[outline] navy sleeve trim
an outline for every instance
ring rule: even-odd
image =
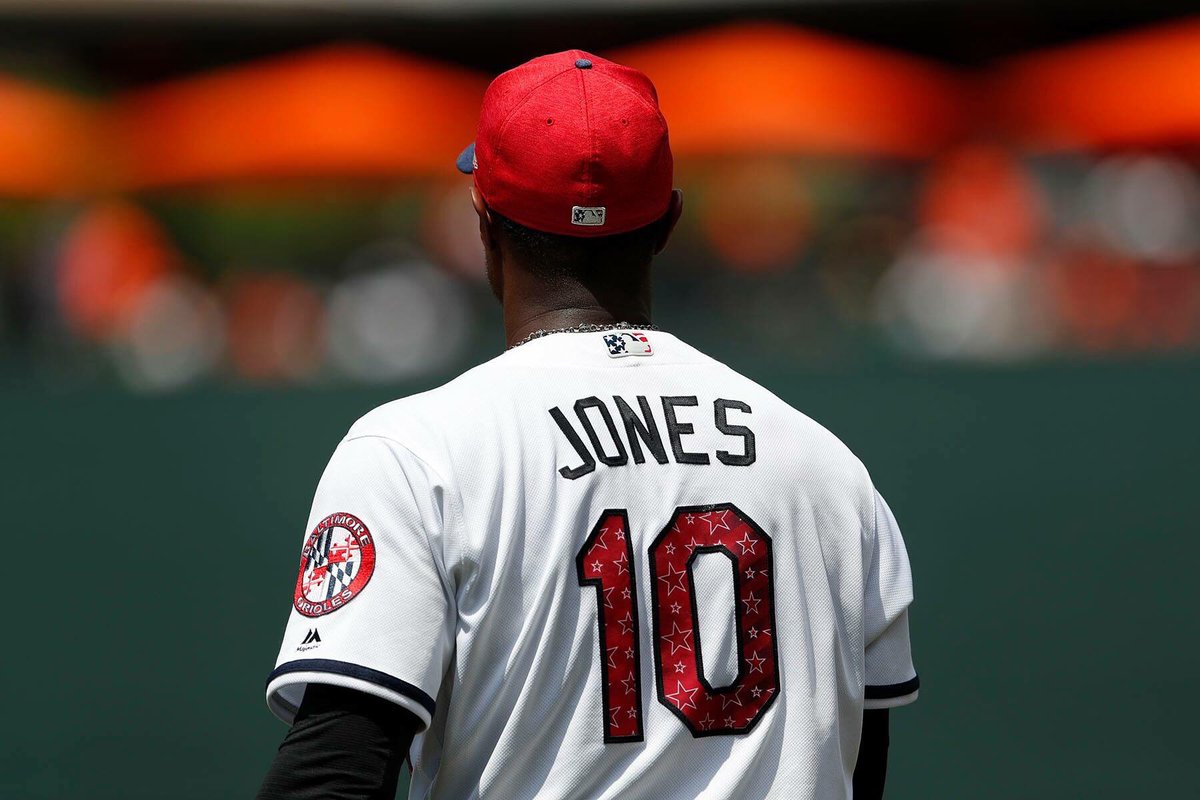
[[[901,683],[886,685],[866,685],[865,690],[865,699],[869,700],[888,699],[905,696],[918,690],[920,685],[919,676],[915,676],[911,679]]]
[[[419,703],[433,716],[436,705],[434,699],[418,687],[412,684],[383,672],[347,662],[328,659],[301,659],[280,665],[269,676],[267,680],[268,685],[282,675],[299,672],[318,672],[342,675],[372,683],[405,696]]]

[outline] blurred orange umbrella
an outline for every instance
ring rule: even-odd
[[[994,89],[1001,126],[1019,141],[1036,150],[1053,151],[1144,145],[1167,145],[1200,142],[1200,17],[1145,30],[1014,58],[999,67],[994,76]]]
[[[671,129],[672,148],[677,155],[780,153],[928,157],[957,136],[962,126],[959,83],[950,71],[916,58],[783,25],[737,24],[621,50],[611,55],[613,59],[645,71],[654,82]]]
[[[80,194],[90,188],[98,177],[94,172],[99,163],[94,156],[100,149],[100,118],[91,104],[67,94],[36,86],[0,75],[0,193],[25,197],[68,196]]]
[[[115,105],[116,124],[126,146],[128,180],[135,188],[261,178],[326,177],[382,177],[449,173],[460,149],[471,140],[486,79],[469,71],[369,46],[346,45],[329,47],[179,80],[122,96]]]

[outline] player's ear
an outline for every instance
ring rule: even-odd
[[[489,285],[497,299],[503,301],[503,284],[502,253],[495,231],[495,224],[488,208],[477,188],[472,185],[471,192],[472,203],[479,219],[480,239],[485,252],[486,275]]]
[[[496,250],[496,243],[492,227],[493,221],[490,212],[477,188],[472,184],[471,191],[472,204],[479,218],[480,234],[482,243],[487,250]]]
[[[669,208],[663,219],[663,226],[658,239],[655,245],[654,254],[657,255],[665,249],[672,233],[681,216],[683,208],[683,195],[681,190],[677,188],[672,191]]]

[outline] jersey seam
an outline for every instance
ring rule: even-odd
[[[913,677],[907,680],[891,684],[864,684],[864,700],[883,700],[910,695],[921,688],[919,674],[914,672]]]
[[[436,700],[417,685],[386,672],[351,662],[329,659],[297,659],[278,665],[267,678],[268,689],[275,681],[290,675],[305,674],[320,674],[335,675],[360,680],[380,687],[404,696],[420,704],[432,717],[436,710]]]
[[[871,564],[867,574],[875,564],[878,547],[878,501],[879,495],[872,482],[871,484],[872,522],[871,553]]]
[[[443,474],[406,444],[387,435],[372,433],[363,433],[345,437],[344,442],[371,438],[383,440],[400,448],[432,473],[447,489],[451,497],[451,508],[457,527],[453,535],[460,554],[460,560],[464,560],[466,545],[465,537],[459,533],[465,530],[465,518],[462,511],[463,505],[460,493],[456,485],[446,479]],[[437,559],[441,566],[440,575],[448,589],[452,583],[449,577],[450,570],[445,561],[445,554],[443,550],[442,558]],[[432,554],[434,550],[427,533],[423,531],[427,547]],[[458,616],[457,600],[459,587],[455,586],[453,594],[455,598],[455,615]]]

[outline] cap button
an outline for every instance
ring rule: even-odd
[[[590,69],[593,65],[591,61],[587,59],[579,59],[575,61],[575,66],[580,69]]]

